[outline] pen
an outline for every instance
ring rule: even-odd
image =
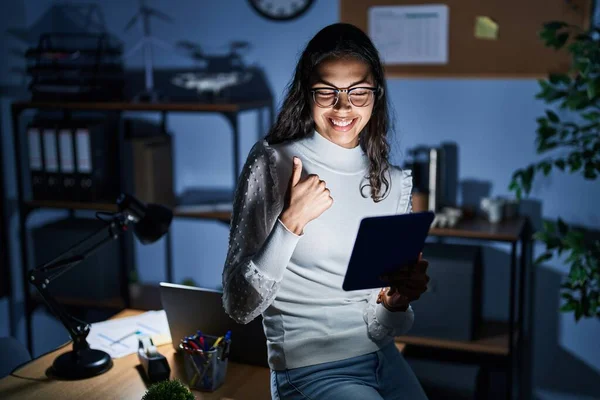
[[[230,339],[231,335],[231,331],[227,331],[226,335],[218,337],[212,346],[211,350],[212,349],[218,348],[217,347],[222,340],[224,340],[226,341]]]
[[[201,331],[199,330],[197,330],[196,335],[197,339],[201,346],[204,350],[208,350],[205,345],[205,342],[204,337]]]
[[[138,330],[136,330],[136,331],[128,333],[128,334],[118,339],[113,341],[110,345],[111,346],[118,343],[131,336],[141,334],[142,332]]]

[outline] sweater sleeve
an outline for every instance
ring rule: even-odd
[[[386,309],[383,305],[376,302],[379,293],[379,289],[372,291],[364,312],[364,319],[367,324],[370,337],[375,341],[379,341],[387,336],[398,336],[406,334],[412,327],[414,320],[414,313],[410,304],[406,311],[402,312],[398,311],[392,312]],[[401,176],[400,180],[401,188],[396,213],[401,214],[412,212],[411,196],[412,188],[412,176],[410,170],[404,170],[400,172]]]
[[[223,286],[223,305],[227,314],[237,322],[245,324],[251,321],[259,315],[272,303],[279,288],[282,277],[300,237],[289,231],[278,219],[283,205],[282,197],[279,190],[274,151],[266,142],[259,142],[251,150],[237,184],[234,200],[229,239],[229,248],[222,276]]]

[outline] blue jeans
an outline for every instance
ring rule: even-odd
[[[428,399],[419,382],[408,364],[393,342],[376,352],[344,360],[281,371],[271,371],[271,391],[273,400],[298,400],[302,399],[321,400],[376,400],[380,399],[424,400]]]

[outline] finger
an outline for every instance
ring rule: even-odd
[[[388,273],[382,275],[382,278],[385,278],[385,280],[402,280],[410,278],[414,273],[411,272],[407,270],[399,270],[401,271],[396,271]]]
[[[423,274],[427,271],[429,264],[429,263],[427,260],[423,259],[418,262],[415,268],[415,271]]]
[[[387,281],[390,286],[394,286],[398,288],[415,288],[423,286],[426,286],[429,281],[427,276],[423,276],[413,279],[409,279],[391,280]]]
[[[300,180],[301,175],[302,171],[302,163],[301,159],[295,156],[293,158],[293,168],[291,178],[291,186],[296,186]]]
[[[423,256],[423,254],[421,251],[419,254],[418,261],[421,261]]]

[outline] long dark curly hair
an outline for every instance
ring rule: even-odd
[[[390,168],[389,156],[390,148],[387,137],[390,122],[386,92],[384,73],[378,52],[369,37],[361,30],[353,25],[344,23],[337,23],[325,27],[312,38],[303,52],[298,62],[293,79],[288,85],[285,99],[277,119],[266,138],[268,144],[275,144],[307,137],[313,134],[315,127],[310,104],[312,97],[310,93],[311,83],[318,65],[323,61],[334,58],[356,58],[368,64],[375,84],[378,89],[371,118],[359,136],[359,143],[369,160],[368,184],[360,189],[362,194],[365,186],[371,186],[371,198],[377,203],[387,196],[390,183],[387,175]]]

